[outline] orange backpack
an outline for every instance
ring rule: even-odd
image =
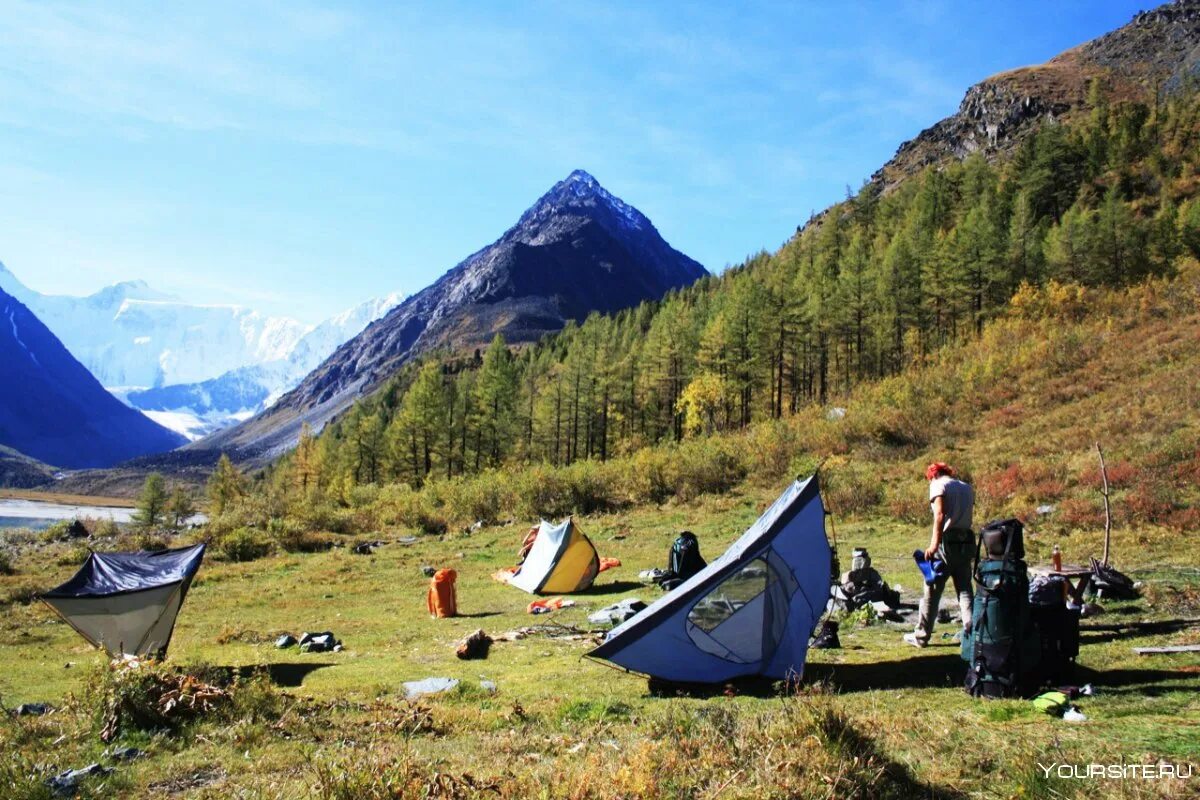
[[[438,618],[452,617],[457,616],[456,590],[455,586],[456,572],[451,569],[441,569],[435,573],[431,580],[427,596],[427,605],[431,616]]]

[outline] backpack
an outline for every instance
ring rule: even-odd
[[[1031,620],[1037,630],[1040,647],[1040,675],[1042,682],[1060,686],[1071,681],[1079,649],[1079,632],[1080,608],[1067,605],[1062,592],[1066,582],[1060,577],[1039,577],[1032,582],[1029,591],[1031,615]]]
[[[427,595],[427,607],[432,617],[439,618],[453,617],[457,616],[456,573],[453,569],[442,569],[437,571],[431,579]]]
[[[979,538],[980,548],[986,553],[988,558],[1001,559],[1008,557],[1019,559],[1024,559],[1025,555],[1023,540],[1023,524],[1017,519],[991,520],[981,529]]]
[[[1026,564],[1015,552],[1023,552],[1022,539],[1023,526],[1016,520],[1006,520],[1000,523],[989,523],[979,535],[975,572],[976,592],[973,605],[971,628],[963,635],[961,655],[968,665],[965,688],[971,696],[993,698],[1025,695],[1038,684],[1041,649],[1037,630],[1032,622],[1029,598],[1029,583]],[[1002,549],[996,543],[1003,540]]]
[[[660,583],[664,589],[671,590],[706,567],[707,563],[700,554],[698,539],[691,531],[682,531],[672,545],[668,555],[668,573],[669,577]]]

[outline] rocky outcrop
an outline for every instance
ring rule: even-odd
[[[1138,13],[1129,24],[1059,55],[1045,64],[1013,70],[990,77],[968,90],[957,112],[902,144],[893,158],[872,176],[872,183],[885,192],[907,177],[928,166],[950,159],[961,160],[978,151],[989,157],[1009,150],[1040,125],[1054,122],[1086,106],[1089,88],[1095,80],[1112,101],[1135,99],[1153,102],[1156,94],[1175,91],[1197,76],[1200,59],[1200,0],[1178,0],[1147,12]]]

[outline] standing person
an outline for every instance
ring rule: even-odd
[[[947,580],[952,579],[959,603],[964,630],[970,629],[973,599],[972,582],[972,562],[975,546],[972,522],[974,492],[969,484],[956,478],[953,468],[942,462],[934,462],[927,467],[925,475],[929,483],[929,496],[933,514],[931,541],[925,553],[927,559],[937,556],[946,561],[947,573],[931,584],[926,584],[920,606],[918,623],[915,632],[904,635],[904,641],[919,648],[927,646],[931,637],[940,602]]]

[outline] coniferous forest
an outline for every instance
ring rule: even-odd
[[[757,253],[745,262],[666,297],[611,316],[594,315],[532,346],[511,350],[501,339],[474,353],[435,353],[406,366],[384,389],[361,401],[317,438],[306,430],[296,451],[275,467],[275,475],[305,491],[341,495],[355,485],[402,483],[414,487],[511,463],[563,465],[633,453],[643,447],[746,427],[756,421],[783,418],[810,404],[829,404],[861,382],[896,374],[948,343],[977,335],[1023,284],[1061,283],[1118,287],[1170,272],[1179,255],[1200,255],[1200,199],[1193,198],[1200,176],[1200,95],[1192,91],[1163,100],[1155,107],[1137,103],[1110,104],[1093,88],[1087,112],[1065,121],[1044,123],[1008,156],[993,163],[977,154],[961,162],[931,166],[886,192],[871,182],[803,225],[776,253]]]

